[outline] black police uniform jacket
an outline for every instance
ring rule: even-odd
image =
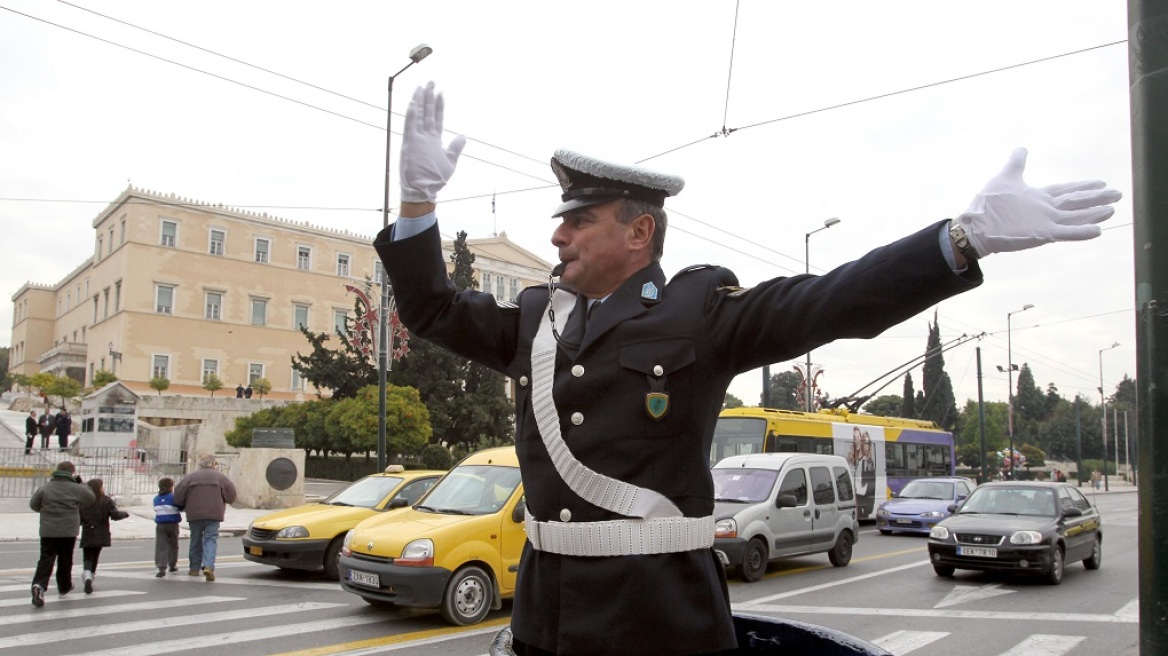
[[[692,267],[677,274],[668,284],[657,262],[637,272],[595,310],[577,353],[560,346],[552,389],[564,439],[574,456],[594,471],[664,494],[691,518],[711,515],[714,504],[709,460],[712,436],[728,385],[737,374],[800,355],[837,338],[870,338],[948,297],[979,285],[982,273],[975,263],[960,275],[953,272],[941,252],[939,223],[823,275],[776,278],[749,289],[740,289],[733,273],[721,267]],[[512,616],[514,637],[527,644],[560,654],[701,654],[735,647],[725,574],[711,549],[669,554],[593,558],[565,556],[534,550],[528,542],[522,555]],[[457,292],[448,278],[437,224],[413,237],[391,242],[392,226],[381,232],[374,244],[391,280],[401,320],[415,334],[518,380],[515,437],[529,512],[538,520],[584,522],[623,518],[580,499],[559,477],[540,438],[531,406],[531,347],[536,331],[547,318],[547,286],[527,287],[512,306],[478,291]],[[668,394],[667,411],[657,419],[650,414],[646,394]],[[657,290],[656,298],[642,292],[649,283]]]

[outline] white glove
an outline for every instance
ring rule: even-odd
[[[437,193],[446,185],[453,173],[459,156],[466,142],[465,136],[457,135],[445,149],[442,143],[443,131],[444,99],[434,91],[435,85],[430,81],[425,87],[419,87],[415,90],[405,117],[400,167],[401,197],[402,202],[436,202]]]
[[[1043,188],[1031,188],[1022,180],[1028,151],[1020,148],[1013,151],[1008,162],[1001,172],[989,182],[973,200],[967,212],[957,219],[980,258],[996,252],[1018,251],[1056,241],[1085,240],[1100,236],[1101,228],[1097,224],[1111,217],[1115,209],[1109,205],[1118,201],[1122,196],[1120,192],[1106,187],[1106,183],[1098,180],[1082,181],[1051,185]]]

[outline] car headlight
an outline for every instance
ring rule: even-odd
[[[715,538],[733,538],[737,537],[736,521],[733,518],[718,520],[715,525]]]
[[[1012,544],[1021,545],[1029,545],[1040,544],[1043,540],[1043,536],[1041,533],[1033,531],[1018,531],[1011,536],[1010,541]]]
[[[879,516],[888,516],[892,513],[884,506],[882,506],[877,509],[876,514]]]
[[[345,534],[342,544],[341,550],[341,554],[345,556],[351,556],[352,554],[350,547],[350,545],[354,531],[350,529]]]
[[[940,540],[949,540],[949,531],[946,527],[938,525],[933,527],[930,531],[930,538]]]
[[[395,565],[415,567],[429,567],[434,565],[434,549],[432,539],[417,539],[407,544],[404,548],[401,557],[394,560]]]
[[[276,538],[305,538],[309,537],[309,531],[303,526],[289,526],[277,531]]]
[[[920,513],[920,517],[929,519],[938,518],[942,518],[946,516],[945,512],[937,511],[929,511]]]

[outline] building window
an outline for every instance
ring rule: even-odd
[[[102,256],[103,244],[103,238],[99,235],[97,238],[96,259],[100,260]]]
[[[160,245],[167,247],[175,247],[177,240],[177,222],[164,220],[161,223],[161,228]]]
[[[218,376],[218,361],[215,359],[204,359],[202,367],[202,377],[201,379],[204,383],[211,375]]]
[[[294,328],[298,330],[302,328],[308,328],[308,320],[309,306],[302,304],[294,304]]]
[[[110,309],[110,290],[108,287],[103,290],[103,318],[108,318]]]
[[[118,280],[115,284],[115,301],[114,308],[115,312],[121,311],[120,310],[121,291],[122,285],[122,281]]]
[[[264,377],[264,365],[259,363],[250,363],[249,365],[248,382],[249,386],[254,383],[258,379]]]
[[[269,263],[269,258],[270,242],[268,239],[258,238],[255,241],[255,250],[254,261],[258,263]]]
[[[294,368],[293,367],[291,375],[291,389],[295,391],[302,391],[305,389],[304,380],[300,371]]]
[[[173,307],[175,287],[171,285],[156,285],[156,312],[162,314],[173,314]]]
[[[169,355],[153,355],[152,372],[152,378],[169,378]]]
[[[251,315],[251,321],[252,325],[263,326],[267,324],[267,299],[251,298],[251,304],[252,308]]]
[[[489,272],[482,272],[482,289],[487,293],[492,293],[492,274]]]
[[[297,251],[297,269],[304,270],[310,270],[311,266],[311,248],[306,246],[298,246]]]
[[[224,255],[225,249],[225,231],[212,229],[210,233],[209,254],[223,256]]]
[[[337,276],[348,277],[350,274],[350,256],[346,254],[337,254]]]
[[[382,262],[379,259],[374,261],[374,282],[379,285],[383,285],[386,278],[385,270]]]
[[[112,253],[113,248],[114,250],[114,229],[112,225],[111,225],[108,232],[108,236],[107,255]]]
[[[512,301],[516,301],[519,291],[519,278],[511,278],[509,282],[509,295],[508,300]]]
[[[347,311],[336,309],[334,311],[334,331],[338,334],[348,336],[347,317]]]
[[[205,318],[211,320],[221,320],[222,292],[207,292],[205,306]]]
[[[126,236],[126,220],[123,216],[120,221],[120,237],[119,244],[124,244]]]
[[[498,274],[495,278],[495,294],[496,299],[503,300],[504,298],[504,277]]]

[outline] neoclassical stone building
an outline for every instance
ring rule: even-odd
[[[94,254],[61,280],[53,284],[28,282],[13,294],[14,313],[9,370],[28,375],[43,371],[69,375],[88,385],[97,370],[111,370],[129,388],[141,394],[155,394],[147,383],[158,375],[171,381],[166,394],[207,396],[201,381],[212,372],[224,382],[223,395],[262,376],[272,382],[272,399],[300,399],[306,386],[290,365],[291,355],[309,350],[298,325],[315,332],[336,331],[353,312],[354,297],[345,285],[361,288],[380,275],[371,237],[128,187],[93,220]],[[545,281],[552,265],[501,236],[466,240],[476,257],[475,270],[481,289],[511,301],[523,287]],[[368,293],[375,303],[381,293],[376,283]]]

